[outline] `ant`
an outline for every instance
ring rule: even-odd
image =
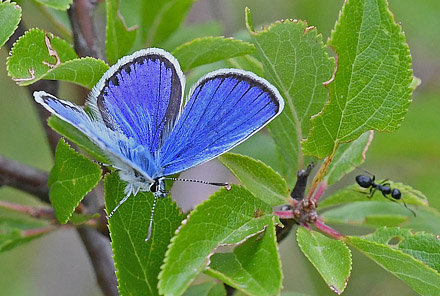
[[[363,188],[369,188],[370,192],[367,198],[371,198],[377,190],[381,192],[384,197],[394,202],[401,199],[401,193],[399,189],[395,188],[391,190],[390,183],[385,182],[388,180],[385,180],[379,184],[375,183],[375,177],[373,174],[372,177],[365,175],[358,175],[355,179],[359,186]],[[406,208],[411,211],[414,216],[416,216],[414,211],[408,207],[404,200],[401,200]]]

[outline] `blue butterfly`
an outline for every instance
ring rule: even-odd
[[[67,101],[60,100],[44,91],[38,91],[34,93],[35,100],[56,116],[74,126],[104,151],[112,165],[119,171],[120,178],[127,183],[124,191],[125,195],[109,216],[131,195],[135,195],[140,191],[151,191],[157,199],[167,196],[165,188],[165,177],[188,169],[212,159],[228,151],[251,136],[280,114],[284,106],[284,101],[277,89],[264,79],[252,73],[236,69],[223,69],[212,72],[201,78],[190,91],[185,108],[183,106],[185,79],[178,62],[169,52],[155,48],[141,50],[122,58],[105,73],[93,89],[88,99],[91,114],[87,113],[80,107]]]

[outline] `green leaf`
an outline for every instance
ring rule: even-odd
[[[0,209],[0,253],[14,248],[30,241],[54,230],[58,227],[50,225],[47,220],[39,220],[31,218],[21,215],[9,215],[7,210]]]
[[[310,117],[321,110],[328,98],[328,93],[322,83],[330,79],[334,68],[334,59],[329,57],[321,36],[314,27],[308,27],[307,22],[292,20],[285,20],[281,22],[277,22],[260,32],[254,32],[251,22],[250,10],[246,10],[246,17],[247,26],[265,70],[267,79],[276,86],[285,100],[285,110],[268,126],[278,148],[279,154],[283,164],[283,177],[291,184],[295,178],[297,170],[303,166],[304,160],[299,147],[301,140],[308,134],[310,127]]]
[[[55,157],[55,163],[49,177],[49,197],[57,218],[60,223],[65,224],[72,215],[75,209],[86,194],[97,185],[101,178],[102,173],[98,164],[92,162],[86,157],[79,154],[73,149],[61,138],[56,148]]]
[[[208,274],[219,279],[229,285],[249,295],[277,295],[282,287],[282,279],[281,266],[276,239],[275,228],[275,216],[262,234],[254,236],[235,248],[233,253],[218,253],[213,255],[210,259],[210,264],[207,270]]]
[[[241,56],[229,59],[224,61],[228,67],[241,69],[252,72],[261,77],[265,77],[264,69],[262,63],[260,62],[255,58],[251,55],[243,55],[245,56]]]
[[[390,246],[401,250],[405,253],[410,255],[416,259],[423,262],[430,267],[440,272],[440,241],[436,235],[422,232],[412,233],[409,229],[391,228],[381,228],[372,234],[364,237],[365,239]],[[397,243],[394,242],[397,238]]]
[[[436,271],[428,266],[423,262],[418,260],[412,256],[393,246],[371,240],[372,236],[362,237],[349,236],[347,242],[365,255],[377,263],[386,270],[392,273],[407,284],[418,293],[421,295],[440,295],[440,274]]]
[[[322,214],[321,217],[326,223],[332,223],[349,224],[370,226],[374,227],[389,226],[398,226],[413,218],[412,213],[402,205],[384,199],[387,203],[375,201],[367,202],[355,202],[336,208],[327,211]]]
[[[15,31],[20,21],[21,17],[22,11],[21,7],[14,2],[6,1],[0,3],[0,49],[4,45],[9,38]]]
[[[342,12],[329,41],[329,45],[334,49],[338,57],[338,65],[333,79],[327,84],[330,94],[330,100],[321,113],[313,117],[312,122],[313,129],[303,144],[303,153],[321,158],[333,154],[339,144],[355,140],[363,133],[369,130],[386,131],[394,131],[398,128],[406,113],[410,103],[413,89],[411,85],[413,79],[411,67],[411,56],[400,26],[395,23],[385,0],[361,0],[345,2]]]
[[[49,7],[59,10],[67,10],[70,6],[72,4],[73,0],[33,0],[35,1]]]
[[[263,231],[271,222],[273,216],[271,207],[255,198],[251,193],[241,187],[233,185],[231,190],[221,189],[204,202],[198,205],[191,213],[188,219],[179,230],[169,247],[160,277],[159,288],[161,294],[170,295],[181,295],[195,278],[208,264],[209,258],[217,247],[223,245],[232,245],[237,244],[254,235]]]
[[[22,86],[30,84],[38,80],[50,70],[69,60],[77,58],[77,55],[69,43],[51,34],[38,29],[31,29],[18,39],[14,45],[7,60],[7,68],[9,76],[18,84]]]
[[[185,26],[181,27],[172,34],[166,41],[161,43],[161,48],[171,52],[179,46],[192,40],[197,38],[209,36],[216,36],[221,35],[222,31],[222,24],[215,21],[211,21],[206,23],[200,23],[192,25],[186,23]]]
[[[341,179],[344,175],[352,171],[355,167],[361,165],[365,160],[365,154],[370,144],[373,139],[373,132],[371,131],[365,133],[353,142],[341,144],[338,148],[326,173],[325,179],[327,184],[330,185],[335,183]]]
[[[132,46],[136,38],[137,34],[137,26],[135,27],[128,28],[122,15],[119,10],[119,0],[106,0],[106,10],[107,14],[105,50],[106,50],[106,56],[110,64],[114,64],[120,58],[128,53]]]
[[[332,291],[339,295],[344,291],[350,275],[352,262],[351,259],[351,252],[345,243],[341,241],[329,238],[317,232],[308,230],[303,227],[299,227],[297,231],[297,239],[300,249],[317,270]]]
[[[237,39],[221,37],[205,37],[201,38],[198,38],[182,45],[177,48],[171,53],[176,57],[180,64],[183,71],[185,71],[198,66],[215,62],[233,57],[246,55],[255,52],[255,47],[251,44]]]
[[[413,229],[415,231],[424,231],[437,234],[440,233],[440,214],[438,210],[433,208],[423,207],[419,207],[417,210],[417,219],[413,219],[403,226]]]
[[[332,195],[323,200],[319,205],[319,209],[321,210],[326,207],[347,203],[356,202],[367,202],[371,201],[384,202],[389,202],[391,201],[385,198],[380,192],[376,192],[370,199],[366,196],[369,191],[368,189],[361,188],[358,184],[353,184],[342,189],[338,191]],[[421,192],[407,185],[400,183],[387,180],[391,188],[396,188],[400,190],[402,194],[402,198],[405,202],[407,204],[419,205],[424,206],[428,205],[428,201],[426,196]],[[379,181],[375,181],[379,183]]]
[[[109,227],[118,283],[119,295],[158,295],[157,284],[159,272],[170,240],[183,218],[174,202],[169,197],[157,200],[155,208],[152,231],[149,241],[145,242],[148,233],[149,221],[153,203],[153,195],[149,192],[139,192],[135,197],[131,196],[114,214],[109,220]],[[127,183],[120,181],[117,172],[106,176],[104,183],[106,208],[108,213],[114,208],[120,199],[125,196],[124,190]]]
[[[48,125],[54,130],[58,133],[74,143],[80,147],[84,149],[98,161],[102,163],[109,163],[104,152],[97,146],[86,136],[75,127],[64,121],[52,114],[48,119]]]
[[[189,11],[192,5],[195,0],[164,0],[162,1],[142,1],[139,12],[141,16],[141,26],[140,31],[143,40],[146,40],[146,47],[156,46],[167,39],[180,25]]]
[[[285,204],[290,197],[288,188],[286,182],[279,174],[259,160],[255,160],[250,157],[232,153],[227,153],[222,155],[218,158],[237,178],[246,188],[262,201],[273,206]]]
[[[226,291],[224,285],[221,283],[210,282],[206,282],[198,285],[192,286],[187,290],[185,292],[182,296],[226,296]]]

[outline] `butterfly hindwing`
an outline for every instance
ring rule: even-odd
[[[53,96],[43,91],[34,92],[34,99],[49,111],[76,128],[90,139],[94,143],[103,150],[112,161],[115,166],[130,174],[135,170],[143,174],[145,179],[150,182],[154,182],[153,181],[147,171],[152,170],[151,165],[155,163],[151,155],[147,150],[137,146],[133,141],[128,139],[123,135],[110,129],[100,122],[93,119],[80,107],[68,101],[60,100]]]
[[[160,49],[151,48],[139,51],[121,59],[106,72],[93,90],[89,99],[89,104],[98,117],[111,129],[118,130],[129,138],[133,138],[138,144],[148,149],[152,153],[157,150],[180,114],[185,81],[183,74],[177,61],[172,55]]]
[[[213,72],[204,77],[197,83],[183,112],[160,152],[160,166],[164,171],[164,175],[170,175],[187,169],[214,158],[231,149],[259,130],[281,112],[284,106],[284,102],[278,91],[265,80],[249,72],[231,69],[226,69]]]

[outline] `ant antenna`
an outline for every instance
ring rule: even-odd
[[[231,185],[227,182],[220,183],[216,182],[211,182],[200,180],[188,179],[180,178],[166,177],[165,180],[169,180],[186,182],[199,183],[207,185],[209,185],[221,187],[225,187],[227,191],[231,189]]]
[[[374,174],[360,167],[356,166],[354,167],[356,168],[370,175],[370,176],[374,176]]]

